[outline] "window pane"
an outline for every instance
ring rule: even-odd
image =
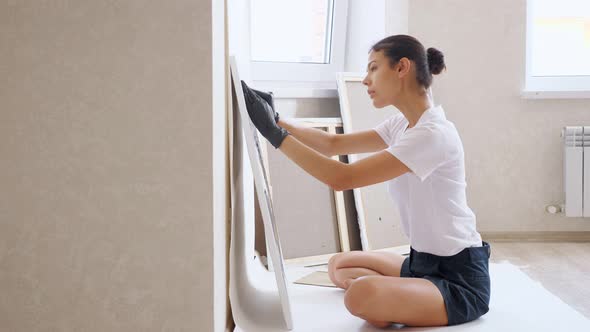
[[[532,15],[531,30],[531,72],[533,76],[581,76],[590,75],[590,0],[530,0],[531,4]]]
[[[253,61],[282,62],[309,63],[330,63],[330,57],[333,9],[333,0],[251,0],[251,49]]]

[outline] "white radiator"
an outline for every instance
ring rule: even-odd
[[[590,126],[569,126],[563,128],[562,135],[564,142],[564,178],[565,200],[565,215],[569,217],[590,217]]]

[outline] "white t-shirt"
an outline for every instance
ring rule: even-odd
[[[374,128],[388,146],[387,150],[412,171],[388,181],[388,189],[399,210],[403,229],[410,240],[410,244],[415,250],[441,256],[451,256],[468,247],[482,246],[481,236],[476,230],[476,216],[466,203],[466,188],[463,145],[458,133],[453,123],[447,120],[441,105],[425,110],[414,127],[407,129],[408,122],[402,113],[398,113]]]

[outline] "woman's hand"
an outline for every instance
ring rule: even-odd
[[[247,110],[251,120],[260,133],[276,148],[279,148],[284,139],[290,134],[284,129],[277,125],[275,118],[275,114],[274,110],[268,102],[254,91],[247,86],[244,81],[241,81],[242,87],[244,94]],[[271,100],[271,104],[273,104],[271,95],[267,94],[267,97]]]
[[[274,105],[274,101],[273,96],[271,92],[267,93],[254,89],[250,89],[262,98],[269,104],[273,111],[274,115],[274,119],[277,124],[279,123],[279,114],[276,110]]]

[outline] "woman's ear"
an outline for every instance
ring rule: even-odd
[[[411,66],[411,62],[408,58],[404,57],[398,61],[398,73],[400,78],[404,77],[405,76],[410,72]]]

